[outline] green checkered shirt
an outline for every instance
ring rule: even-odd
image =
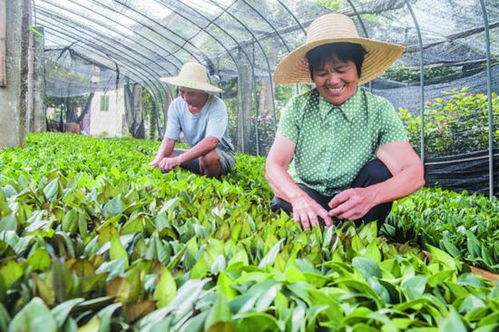
[[[296,183],[302,183],[324,195],[331,196],[349,187],[363,166],[374,158],[378,147],[393,141],[408,141],[407,135],[403,124],[389,101],[358,87],[357,91],[353,96],[340,106],[335,106],[322,97],[316,89],[292,98],[281,112],[281,117],[278,128],[279,133],[292,141],[296,143],[295,155],[289,169],[291,175]]]

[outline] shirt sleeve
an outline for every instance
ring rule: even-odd
[[[299,128],[299,118],[300,108],[299,97],[293,97],[281,111],[281,114],[278,126],[278,133],[296,143],[298,138]]]
[[[181,129],[178,108],[178,104],[177,100],[174,100],[170,105],[168,111],[168,115],[167,124],[164,137],[165,136],[166,137],[174,140],[178,140],[180,135]]]
[[[224,135],[227,128],[228,120],[228,116],[226,106],[222,100],[217,100],[216,105],[210,113],[207,124],[205,137],[211,136],[217,138],[220,142]]]
[[[388,100],[384,99],[381,103],[381,108],[380,112],[381,116],[381,126],[380,139],[379,144],[382,145],[392,142],[397,141],[408,141],[408,136],[405,128],[403,123],[396,112],[392,104]]]

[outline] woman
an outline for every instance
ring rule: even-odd
[[[333,224],[333,218],[344,220],[384,221],[390,210],[392,201],[408,195],[424,185],[424,169],[421,161],[409,143],[405,130],[392,105],[385,99],[374,95],[359,86],[379,77],[403,52],[403,46],[359,37],[353,21],[348,16],[337,14],[328,14],[317,19],[310,25],[305,44],[292,52],[279,63],[274,74],[274,83],[315,83],[315,89],[293,98],[282,111],[278,129],[266,162],[266,177],[275,195],[271,205],[273,210],[281,209],[292,214],[295,221],[301,223],[306,230],[322,221],[329,226]]]

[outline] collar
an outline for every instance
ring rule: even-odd
[[[319,100],[319,108],[320,114],[323,120],[324,120],[328,113],[334,110],[339,110],[343,114],[347,121],[351,122],[355,115],[358,111],[358,105],[362,105],[361,87],[357,85],[357,89],[354,95],[348,99],[342,104],[338,106],[333,105],[328,101],[316,90],[317,95]]]

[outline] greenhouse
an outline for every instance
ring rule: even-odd
[[[0,331],[386,331],[499,331],[499,1],[493,0],[0,0]]]

